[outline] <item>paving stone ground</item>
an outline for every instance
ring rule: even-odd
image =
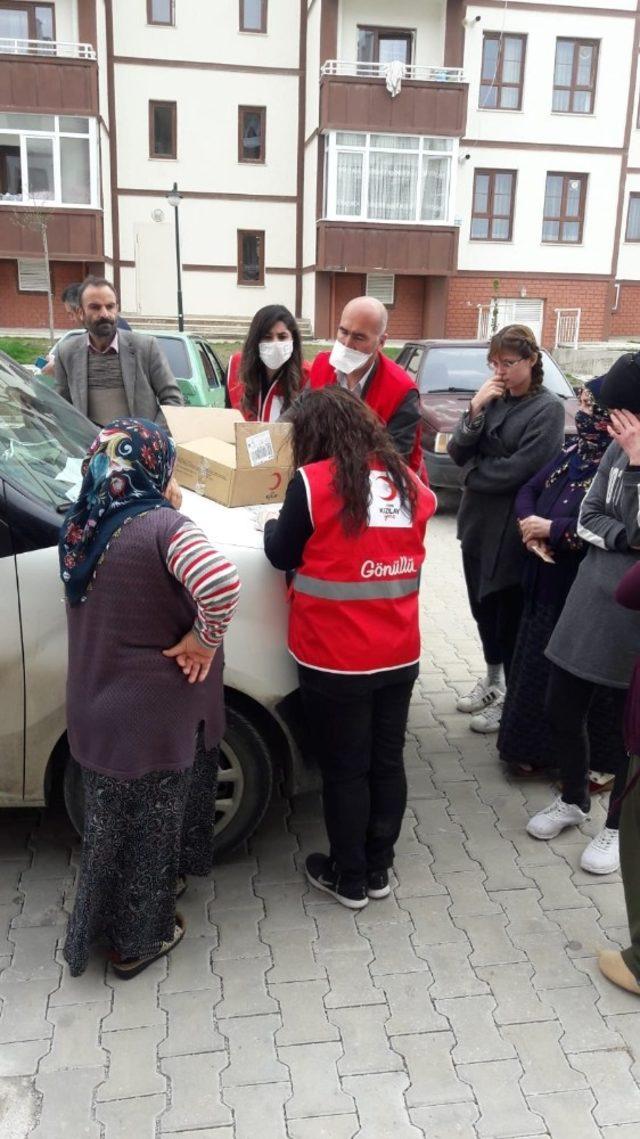
[[[97,953],[82,978],[70,979],[60,953],[78,860],[78,847],[64,818],[54,812],[4,813],[0,833],[0,1139],[377,1139],[640,1139],[640,1002],[601,979],[596,967],[597,948],[627,941],[620,877],[592,878],[578,868],[581,846],[601,827],[605,809],[596,802],[589,823],[545,845],[525,835],[526,817],[549,799],[550,788],[540,783],[508,783],[498,767],[493,738],[473,735],[455,708],[456,695],[470,686],[482,664],[466,600],[450,511],[430,523],[428,566],[423,585],[424,653],[411,713],[406,753],[411,796],[396,861],[394,893],[356,916],[307,886],[300,871],[305,855],[324,842],[318,796],[274,801],[255,841],[204,881],[193,880],[181,905],[188,922],[187,938],[175,953],[125,985],[110,976]]]

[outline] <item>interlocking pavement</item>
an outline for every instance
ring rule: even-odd
[[[597,879],[578,868],[583,835],[575,830],[546,845],[525,835],[525,820],[550,797],[544,783],[506,782],[495,755],[495,738],[473,735],[454,705],[482,667],[464,590],[452,513],[443,512],[430,523],[428,562],[423,585],[423,660],[412,706],[406,752],[411,797],[397,853],[393,895],[355,915],[307,886],[301,872],[304,856],[323,842],[319,798],[275,799],[255,839],[207,880],[192,880],[181,905],[189,926],[178,950],[126,985],[112,977],[97,951],[82,978],[70,979],[60,952],[78,864],[78,846],[64,817],[55,812],[5,812],[0,818],[0,1139],[389,1139],[640,1139],[640,1000],[609,985],[596,968],[597,948],[624,944],[628,933],[619,875]],[[595,802],[585,833],[595,834],[605,818],[602,803]]]

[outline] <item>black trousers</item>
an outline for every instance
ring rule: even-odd
[[[589,739],[587,729],[587,719],[590,706],[598,686],[592,682],[576,676],[552,663],[548,684],[545,708],[550,731],[551,765],[560,768],[563,787],[562,797],[565,802],[576,804],[584,810],[588,810],[590,803],[588,773],[590,766]],[[609,688],[614,708],[611,742],[611,772],[615,775],[606,826],[616,830],[619,825],[620,807],[617,803],[627,783],[628,761],[623,739],[623,717],[627,690]]]
[[[414,680],[384,684],[379,673],[371,679],[364,677],[344,677],[328,691],[308,681],[313,670],[300,669],[300,686],[310,739],[322,774],[324,818],[330,845],[330,854],[345,879],[360,884],[368,871],[388,869],[393,863],[394,845],[399,835],[407,800],[407,787],[403,758],[406,727]]]
[[[480,564],[478,560],[463,553],[463,567],[471,612],[476,622],[481,640],[485,662],[489,665],[503,665],[507,681],[514,652],[523,604],[523,593],[519,584],[479,597],[480,577]]]

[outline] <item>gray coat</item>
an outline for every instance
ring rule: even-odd
[[[519,583],[522,570],[523,548],[514,513],[515,497],[519,488],[560,451],[564,441],[564,409],[559,398],[542,387],[535,395],[517,398],[507,396],[494,401],[487,406],[483,419],[477,428],[470,428],[463,415],[449,443],[448,451],[455,463],[462,468],[463,493],[458,515],[458,534],[464,554],[480,561],[480,598]]]
[[[166,359],[154,337],[136,332],[118,329],[118,344],[124,388],[131,416],[150,420],[166,427],[166,422],[160,408],[161,404],[180,405],[184,402],[179,388]],[[56,388],[59,394],[86,416],[88,407],[88,349],[86,335],[80,334],[66,337],[58,345],[55,358]]]
[[[622,576],[640,558],[640,470],[627,470],[629,462],[627,455],[617,443],[611,442],[581,507],[577,533],[588,545],[588,551],[581,564],[559,620],[550,639],[546,654],[552,662],[574,675],[599,684],[622,688],[628,687],[635,661],[640,653],[640,612],[633,612],[619,605],[614,598],[614,592]]]

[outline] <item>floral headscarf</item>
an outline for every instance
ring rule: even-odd
[[[60,571],[69,603],[74,606],[85,599],[88,587],[96,567],[114,533],[130,518],[157,508],[172,508],[163,495],[173,472],[176,454],[175,444],[165,431],[152,422],[143,419],[121,418],[105,426],[94,440],[82,464],[83,480],[78,499],[65,514],[59,545]]]
[[[579,410],[575,417],[577,436],[577,445],[570,457],[568,467],[570,481],[574,483],[591,481],[611,440],[608,430],[610,420],[609,411],[598,403],[598,397],[600,393],[601,382],[596,379],[585,384],[584,390],[590,398],[591,414],[583,410]]]

